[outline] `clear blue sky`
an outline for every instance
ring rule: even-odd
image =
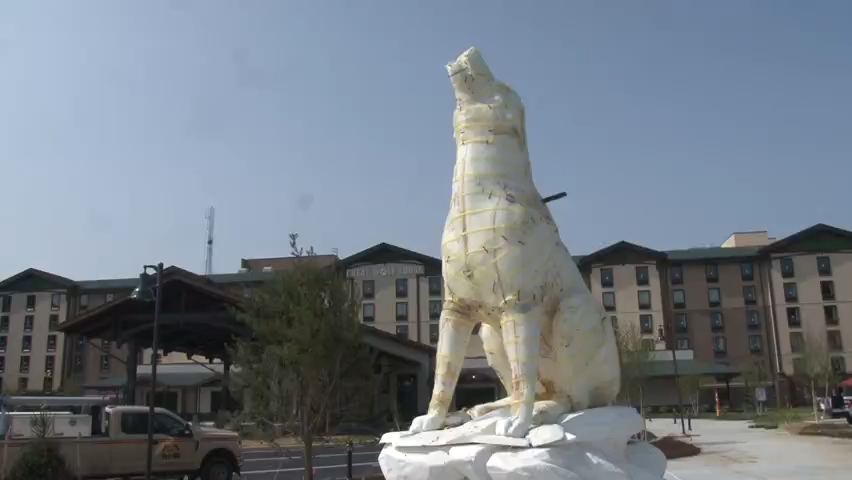
[[[454,100],[443,66],[472,44],[480,48],[497,76],[516,87],[526,104],[534,174],[541,193],[569,192],[552,208],[571,252],[581,254],[622,239],[661,249],[719,243],[734,230],[767,229],[779,237],[818,222],[852,228],[852,1],[512,1],[386,0],[221,1],[5,0],[0,7],[0,197],[3,201],[0,278],[32,266],[77,279],[135,275],[142,264],[160,261],[196,271],[204,270],[205,207],[216,207],[215,272],[237,271],[240,257],[287,255],[287,232],[296,231],[323,253],[336,247],[344,256],[383,241],[437,256],[449,199],[454,151],[451,117]]]

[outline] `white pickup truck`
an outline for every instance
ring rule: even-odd
[[[38,415],[46,415],[51,419],[48,437],[56,441],[67,463],[78,479],[131,478],[144,477],[147,457],[149,408],[145,406],[107,406],[96,422],[91,416],[66,412],[26,413],[8,413],[10,420],[8,433],[2,443],[0,472],[7,473],[20,453],[33,436],[31,419]],[[152,470],[155,477],[228,480],[239,474],[242,462],[240,438],[236,432],[193,426],[167,410],[156,407],[154,419],[153,452]]]

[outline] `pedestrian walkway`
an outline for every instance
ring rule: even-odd
[[[852,440],[797,436],[789,434],[782,429],[770,430],[748,428],[749,422],[737,421],[692,420],[692,441],[702,449],[702,453],[695,457],[669,461],[669,480],[760,480],[770,478],[774,480],[845,480],[849,478],[849,469],[852,464]],[[659,436],[682,434],[680,424],[675,425],[672,421],[655,421],[647,426],[650,431]]]

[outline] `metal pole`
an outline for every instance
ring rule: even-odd
[[[346,448],[347,460],[347,480],[353,480],[353,445],[351,441],[349,441]]]
[[[671,323],[671,344],[672,350],[673,370],[677,394],[678,408],[680,415],[682,434],[686,436],[686,427],[684,419],[682,396],[679,383],[679,376],[677,358],[676,356],[677,342],[675,335],[675,329],[674,320]]]
[[[159,263],[156,267],[156,285],[155,302],[153,318],[153,334],[151,358],[151,379],[149,403],[148,434],[146,465],[146,480],[151,480],[152,476],[152,462],[154,441],[153,437],[155,410],[156,377],[157,371],[157,356],[159,344],[158,339],[158,327],[162,296],[161,287],[163,267],[163,263]]]

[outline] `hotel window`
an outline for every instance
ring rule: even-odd
[[[55,365],[55,356],[51,355],[47,355],[46,357],[45,355],[45,372],[51,373],[54,371]]]
[[[727,351],[726,337],[722,336],[714,336],[713,339],[714,352],[718,354],[725,354]]]
[[[845,375],[847,372],[845,357],[841,356],[832,356],[830,359],[831,368],[834,374],[839,375]]]
[[[780,258],[779,264],[780,263],[781,274],[782,278],[791,278],[795,277],[795,269],[794,262],[793,258],[790,257]]]
[[[428,278],[428,290],[430,296],[438,297],[442,296],[442,277],[438,276],[433,276]]]
[[[58,326],[59,320],[59,315],[57,314],[50,314],[49,317],[49,330],[52,331],[56,330]]]
[[[0,316],[0,332],[8,332],[9,330],[9,316]]]
[[[826,256],[819,256],[816,258],[817,266],[817,271],[820,276],[832,276],[832,271],[830,257]]]
[[[52,373],[48,374],[46,374],[43,379],[43,382],[42,391],[46,393],[52,391],[53,389],[53,380]]]
[[[400,338],[407,339],[409,339],[409,334],[408,325],[397,325],[396,328],[396,336]]]
[[[34,327],[34,316],[32,315],[26,315],[24,318],[24,326],[23,328],[24,332],[32,332],[32,331]]]
[[[804,350],[804,337],[802,332],[789,332],[789,341],[791,349],[791,353],[797,354],[798,353],[802,353]]]
[[[396,317],[396,321],[408,321],[408,302],[397,302],[395,307]]]
[[[639,317],[640,328],[640,332],[644,334],[648,334],[653,333],[653,316],[649,314],[641,314]]]
[[[432,320],[436,320],[440,319],[441,314],[442,310],[442,306],[443,302],[440,300],[429,300],[429,318]]]
[[[108,355],[100,355],[100,371],[103,372],[108,372],[110,369],[110,356]],[[159,358],[158,359],[158,363],[160,363]]]
[[[7,349],[8,345],[8,337],[4,335],[0,337],[0,353],[5,353]]]
[[[362,306],[362,312],[363,322],[375,322],[375,305],[371,303],[364,303]]]
[[[722,313],[718,311],[710,311],[710,318],[711,330],[716,331],[724,329],[724,321]]]
[[[429,324],[429,338],[430,344],[435,345],[438,343],[439,337],[439,324]]]
[[[20,359],[19,368],[19,372],[22,373],[29,373],[30,365],[30,357],[28,356],[21,356]]]
[[[0,356],[0,373],[5,373],[5,357]]]
[[[612,311],[616,310],[615,296],[614,292],[602,292],[602,302],[604,307],[606,311]]]
[[[11,309],[11,303],[12,299],[11,295],[3,295],[5,296],[0,296],[0,312],[7,313],[9,313]]]
[[[743,296],[745,304],[749,305],[753,305],[757,303],[756,290],[755,286],[751,285],[744,285],[743,288]]]
[[[826,325],[833,326],[839,325],[839,316],[838,309],[836,305],[823,305],[824,315]]]
[[[46,346],[46,350],[49,352],[55,352],[57,344],[56,343],[57,339],[56,335],[48,335],[47,337]]]
[[[31,351],[32,347],[32,338],[30,335],[26,335],[22,337],[22,352],[27,353]]]
[[[798,301],[797,287],[796,283],[784,283],[783,285],[785,301],[789,303]]]
[[[689,343],[689,339],[684,337],[680,337],[682,338],[677,338],[676,343],[676,349],[681,350],[687,350],[690,348]]]
[[[645,286],[649,285],[649,266],[635,266],[636,279],[637,285],[641,286]]]
[[[36,307],[36,295],[32,294],[26,296],[26,311],[29,312],[34,312]]]
[[[834,285],[833,281],[827,280],[829,281],[820,281],[820,288],[823,301],[831,301],[835,300],[835,292]]]
[[[104,351],[109,352],[111,347],[111,342],[108,340],[101,340],[101,349]]]
[[[754,329],[760,327],[760,319],[759,312],[755,310],[747,310],[746,315],[746,321],[748,329]]]
[[[676,313],[675,318],[675,329],[677,333],[688,333],[688,313]]]
[[[719,278],[719,274],[718,265],[714,263],[710,263],[705,265],[705,278],[708,283],[714,283],[718,282]]]
[[[24,392],[28,390],[29,388],[28,382],[28,378],[26,377],[20,377],[18,380],[18,391],[20,392]],[[28,373],[28,371],[26,372],[20,372],[23,373]]]
[[[675,265],[670,267],[670,280],[672,285],[679,285],[683,284],[683,267],[679,265]]]
[[[789,327],[801,327],[801,319],[799,309],[799,307],[787,307],[786,310],[787,322]]]
[[[749,282],[754,281],[754,267],[752,263],[742,263],[740,265],[741,277],[742,281]]]
[[[396,298],[408,298],[408,278],[400,278],[395,280],[395,284]]]
[[[761,335],[755,335],[749,335],[749,347],[751,352],[760,352],[762,349],[762,339]]]
[[[651,295],[651,290],[638,290],[638,300],[639,308],[645,310],[652,308]]]
[[[82,310],[87,310],[89,305],[89,298],[88,294],[81,294],[79,297],[79,310],[84,311]]]
[[[105,294],[105,303],[113,302],[114,298],[114,293],[110,292]],[[244,295],[248,297],[252,296],[251,295],[251,287],[245,287],[244,291]]]
[[[55,311],[60,309],[61,307],[61,299],[62,295],[57,293],[55,293],[51,295],[51,310]]]
[[[614,277],[612,268],[600,268],[600,284],[602,288],[614,288]]]
[[[685,291],[682,289],[675,289],[672,293],[673,306],[678,309],[685,308]]]
[[[716,287],[708,288],[708,305],[711,307],[716,307],[721,305],[721,293],[720,288]]]
[[[827,342],[829,350],[835,352],[843,352],[843,342],[841,332],[840,330],[827,330]]]
[[[362,294],[363,298],[367,299],[371,299],[375,297],[375,280],[362,280]]]

